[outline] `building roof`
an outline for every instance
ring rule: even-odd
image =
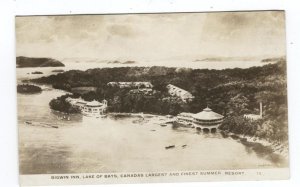
[[[183,89],[171,84],[168,84],[167,87],[169,90],[169,92],[172,96],[172,92],[173,93],[177,96],[183,99],[187,98],[191,98],[191,99],[195,97],[189,92]]]
[[[86,106],[91,106],[95,107],[96,106],[100,106],[98,107],[102,106],[102,103],[99,102],[95,100],[92,101],[87,103]]]
[[[198,113],[193,116],[195,119],[204,120],[216,120],[224,118],[224,116],[220,114],[214,112],[209,108],[208,107],[206,108],[201,112]]]
[[[193,117],[194,114],[192,113],[183,112],[177,115],[179,116],[192,117]]]

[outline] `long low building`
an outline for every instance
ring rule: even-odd
[[[157,92],[151,88],[142,88],[140,89],[131,89],[129,92],[130,94],[135,95],[141,95],[148,96],[152,96]]]
[[[190,125],[194,127],[199,130],[203,130],[205,132],[216,132],[217,128],[221,125],[224,119],[224,116],[220,114],[214,112],[209,108],[207,107],[201,112],[195,114],[193,113],[181,113],[177,115],[177,122],[186,125]]]
[[[109,86],[123,88],[153,88],[153,85],[149,82],[110,82],[106,84]]]

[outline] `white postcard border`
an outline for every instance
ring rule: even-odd
[[[20,184],[26,186],[49,185],[85,185],[106,184],[143,183],[176,182],[182,182],[219,181],[230,181],[259,180],[284,180],[289,179],[289,168],[272,168],[268,169],[245,169],[223,170],[206,170],[184,171],[162,172],[131,172],[109,173],[91,173],[57,174],[24,175],[20,175]]]

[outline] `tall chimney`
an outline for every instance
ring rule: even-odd
[[[263,113],[262,108],[262,102],[260,102],[260,116],[262,119],[262,111]]]

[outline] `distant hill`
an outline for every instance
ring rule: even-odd
[[[262,63],[276,62],[280,61],[284,61],[287,59],[284,57],[275,57],[273,58],[266,58],[261,60]]]
[[[257,60],[260,58],[254,57],[207,57],[209,58],[197,59],[193,61],[196,62],[209,62],[224,61],[248,61]]]
[[[138,62],[130,60],[122,62],[121,62],[117,60],[113,61],[110,61],[106,63],[109,64],[135,64]]]
[[[21,57],[17,57],[16,62],[17,68],[30,67],[58,67],[65,66],[64,64],[57,60],[50,58],[35,58],[27,57],[19,56]]]

